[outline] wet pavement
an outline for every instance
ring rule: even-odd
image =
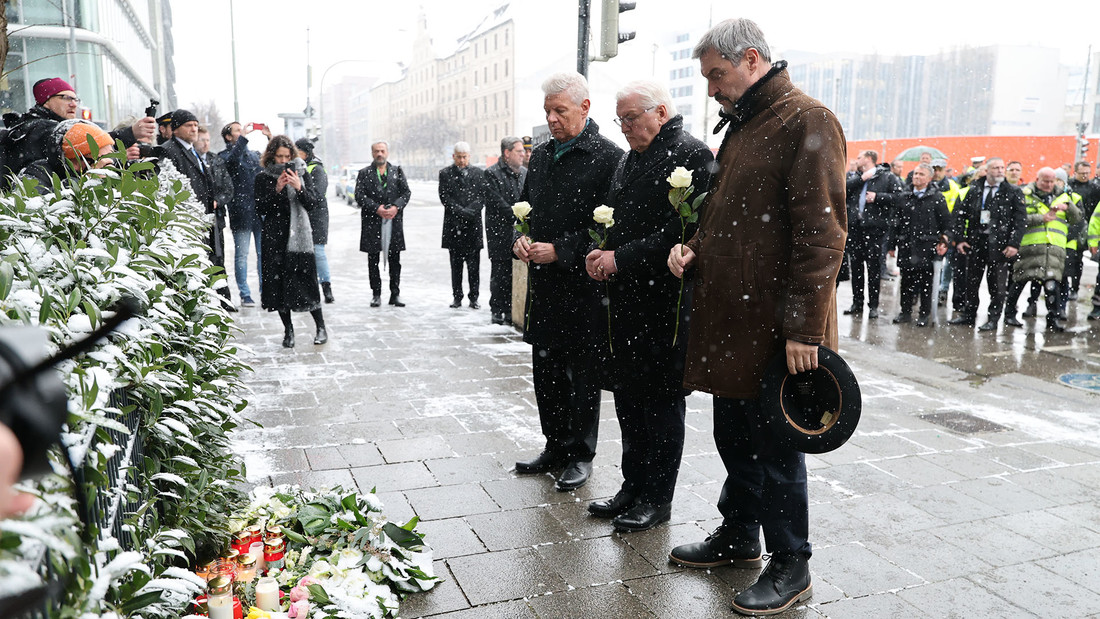
[[[542,444],[530,375],[530,350],[512,328],[489,325],[489,310],[452,309],[447,252],[439,248],[442,211],[431,183],[413,183],[413,202],[407,209],[402,297],[408,308],[370,308],[365,256],[358,252],[359,213],[330,196],[332,222],[329,249],[336,303],[324,308],[331,339],[324,347],[311,345],[312,322],[307,314],[295,315],[299,346],[285,351],[279,317],[253,307],[238,314],[245,360],[253,367],[247,416],[264,426],[237,430],[234,441],[245,456],[251,482],[376,488],[393,521],[419,516],[444,581],[429,593],[413,595],[401,605],[402,617],[733,617],[729,602],[755,579],[756,570],[688,570],[669,564],[667,554],[674,545],[700,540],[720,522],[715,505],[725,473],[713,446],[710,397],[689,396],[684,456],[670,523],[645,533],[616,534],[607,521],[588,516],[585,505],[618,490],[621,447],[610,394],[603,393],[599,446],[592,480],[574,493],[557,493],[550,475],[516,476],[512,463],[537,453]],[[934,329],[889,323],[897,310],[896,283],[884,283],[883,317],[876,321],[841,319],[841,351],[860,379],[865,407],[854,439],[836,452],[808,457],[814,598],[779,617],[1100,617],[1100,396],[1057,383],[1060,373],[1097,371],[1092,332],[1048,335],[1030,328],[989,335],[946,325]],[[482,252],[481,304],[488,306],[488,261]],[[1069,326],[1085,330],[1087,305],[1078,305]],[[850,285],[843,283],[838,306],[850,305]],[[1084,279],[1095,282],[1094,265]]]

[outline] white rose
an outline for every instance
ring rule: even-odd
[[[532,210],[531,206],[528,202],[522,201],[514,204],[512,208],[512,211],[515,217],[521,221],[525,220]]]
[[[673,170],[670,176],[666,179],[673,188],[680,188],[689,187],[692,182],[692,172],[683,167],[678,167]]]
[[[613,215],[614,209],[606,205],[602,205],[593,210],[593,219],[598,223],[603,224],[607,227],[611,227],[614,223]]]

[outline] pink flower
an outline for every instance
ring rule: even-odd
[[[299,581],[298,586],[303,587],[308,587],[309,585],[316,584],[317,580],[312,576],[307,575]]]
[[[308,600],[310,593],[308,589],[302,586],[296,586],[291,589],[289,596],[292,603],[304,600]]]
[[[305,619],[308,617],[309,609],[309,605],[308,601],[302,600],[292,602],[289,608],[288,615],[287,615],[289,619]]]

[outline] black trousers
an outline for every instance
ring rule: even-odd
[[[877,309],[879,305],[881,275],[884,263],[882,247],[886,231],[857,225],[851,229],[851,233],[848,239],[853,297],[852,307],[862,307],[864,299],[864,285],[866,280],[868,307]]]
[[[1064,293],[1061,282],[1054,279],[1042,281],[1030,280],[1018,282],[1013,282],[1008,292],[1005,307],[1005,316],[1015,316],[1018,301],[1025,287],[1030,283],[1032,284],[1032,294],[1037,302],[1039,285],[1046,291],[1047,320],[1053,320],[1063,308],[1064,301],[1063,299]]]
[[[490,297],[489,306],[492,314],[502,314],[505,318],[510,319],[512,310],[512,258],[507,257],[503,258],[490,258],[491,269],[490,276]]]
[[[480,284],[480,249],[467,250],[463,249],[449,249],[452,289],[454,298],[460,301],[463,297],[462,280],[463,264],[467,270],[469,290],[469,301],[474,302],[478,299]]]
[[[762,528],[768,553],[809,555],[813,552],[808,539],[808,492],[804,454],[779,445],[766,434],[766,430],[760,423],[759,401],[731,399],[715,396],[713,400],[715,445],[728,473],[717,504],[726,525],[745,539],[758,539]]]
[[[1011,280],[1013,260],[1006,258],[998,251],[995,256],[991,255],[988,246],[985,242],[977,242],[970,246],[965,255],[956,252],[956,284],[962,294],[960,313],[968,318],[976,318],[978,312],[980,299],[979,294],[983,277],[985,278],[990,298],[988,314],[990,320],[996,320],[1000,318]]]
[[[672,501],[682,454],[685,431],[685,397],[677,394],[652,395],[639,393],[635,390],[622,390],[614,393],[614,402],[622,436],[622,471],[624,479],[623,490],[637,497],[642,501],[653,504],[664,504]]]
[[[915,300],[920,300],[919,316],[927,317],[931,312],[933,289],[933,266],[926,267],[901,267],[900,310],[902,314],[910,314]]]
[[[387,256],[388,264],[387,268],[389,275],[389,287],[391,295],[399,295],[400,289],[401,261],[400,263],[401,251],[395,249],[391,246]],[[373,294],[381,295],[382,285],[379,267],[380,261],[380,252],[368,252],[369,280]]]
[[[532,347],[534,389],[543,434],[546,438],[546,451],[573,461],[591,462],[595,456],[599,419],[600,391],[597,380],[597,358],[593,351],[584,349]]]

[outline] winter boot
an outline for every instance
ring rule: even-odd
[[[812,586],[807,557],[799,555],[773,554],[768,564],[761,573],[756,583],[736,596],[732,605],[734,611],[744,615],[758,616],[778,614],[786,610],[795,604],[809,599],[812,595]]]
[[[316,345],[320,345],[325,344],[328,340],[327,330],[323,325],[317,328],[316,335],[313,342]]]
[[[334,302],[334,297],[332,291],[330,282],[322,282],[321,285],[323,293],[325,303],[330,304]]]
[[[285,329],[284,338],[282,344],[283,347],[288,348],[292,348],[295,346],[294,331],[293,326],[286,326]]]
[[[717,529],[702,542],[677,546],[670,553],[670,560],[682,566],[696,568],[707,568],[728,565],[741,568],[758,568],[762,563],[759,539],[740,539],[738,533],[721,524]]]

